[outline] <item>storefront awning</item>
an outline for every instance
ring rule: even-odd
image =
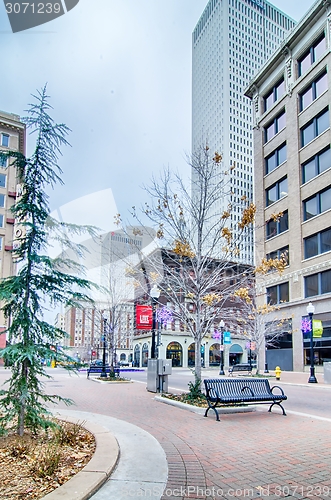
[[[230,350],[229,352],[233,354],[243,354],[243,350],[241,346],[238,344],[233,344],[232,346],[231,344]]]

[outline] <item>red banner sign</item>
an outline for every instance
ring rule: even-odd
[[[150,330],[152,329],[152,325],[153,321],[152,316],[152,306],[140,305],[136,305],[136,327],[137,329]]]

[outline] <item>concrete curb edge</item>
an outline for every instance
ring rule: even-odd
[[[199,407],[185,403],[160,396],[155,395],[154,399],[157,401],[174,406],[202,415],[204,415],[206,408]],[[256,405],[251,405],[249,406],[241,407],[237,407],[217,408],[217,411],[222,414],[233,413],[240,413],[251,412],[256,411]]]
[[[75,423],[80,422],[84,428],[93,434],[96,440],[96,449],[91,459],[82,470],[61,486],[44,496],[42,500],[61,500],[64,498],[70,498],[70,500],[88,500],[107,480],[115,468],[118,462],[120,454],[120,449],[117,441],[113,435],[105,428],[97,424],[87,421],[81,421],[75,418],[54,413],[54,415],[61,420]]]

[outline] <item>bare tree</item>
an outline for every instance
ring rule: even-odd
[[[240,254],[240,245],[252,229],[255,213],[255,205],[243,197],[238,206],[229,201],[225,210],[219,208],[220,200],[230,200],[233,194],[228,174],[236,165],[231,166],[220,175],[221,154],[212,154],[206,145],[190,158],[191,176],[189,188],[179,176],[165,169],[160,180],[152,179],[152,186],[145,188],[152,201],[145,204],[143,211],[145,217],[156,231],[161,249],[148,256],[142,256],[142,263],[135,270],[140,295],[145,298],[154,282],[160,287],[162,301],[171,305],[175,317],[192,336],[195,344],[195,379],[201,379],[201,343],[203,338],[215,328],[222,316],[222,308],[226,308],[236,289],[245,283],[252,266],[244,264]],[[231,214],[234,210],[242,215],[234,231],[231,225]],[[141,225],[141,218],[134,207],[133,215]]]
[[[262,301],[258,295],[254,278],[250,283],[247,279],[247,285],[238,289],[233,294],[240,304],[241,314],[237,319],[241,331],[244,337],[252,344],[254,344],[254,352],[256,356],[257,368],[257,374],[259,371],[259,359],[261,355],[261,351],[267,347],[275,346],[280,338],[283,334],[282,327],[287,321],[285,317],[281,316],[280,310],[280,306],[276,304],[272,304],[268,297]],[[270,273],[277,272],[280,276],[288,264],[288,258],[287,251],[276,258],[269,258],[263,257],[260,262],[259,266],[255,267],[254,272],[254,277],[259,279],[260,286],[263,281]]]

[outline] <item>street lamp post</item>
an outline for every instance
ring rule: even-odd
[[[269,373],[268,367],[267,356],[268,349],[266,345],[265,350],[265,368],[264,373]]]
[[[224,327],[225,325],[223,320],[221,320],[219,324],[220,332],[221,349],[220,364],[220,370],[219,375],[225,375],[224,368]]]
[[[250,339],[249,344],[249,362],[250,370],[252,370],[252,350],[251,352],[252,343]]]
[[[107,377],[106,368],[106,340],[107,324],[107,320],[105,317],[103,320],[103,354],[102,371],[100,375],[100,377],[105,378]]]
[[[152,300],[152,335],[151,354],[151,358],[154,359],[156,358],[156,352],[155,354],[156,348],[156,307],[157,301],[160,295],[160,292],[158,288],[154,285],[151,289],[150,291],[150,295]]]
[[[315,309],[314,305],[310,302],[307,307],[307,312],[309,316],[310,320],[310,376],[308,382],[309,383],[317,383],[317,380],[315,376],[314,358],[313,337],[313,315],[315,311]]]

